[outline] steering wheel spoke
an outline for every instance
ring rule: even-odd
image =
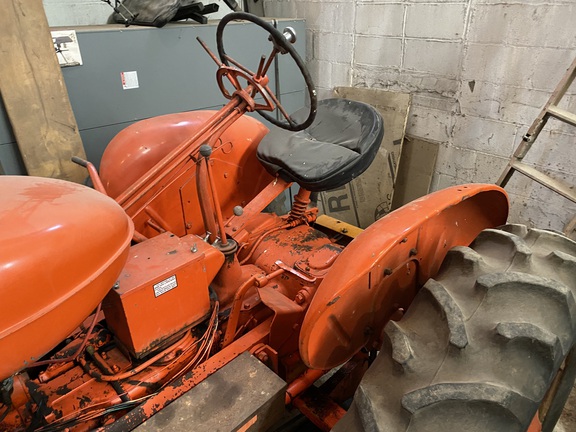
[[[259,86],[259,89],[253,97],[261,96],[265,103],[256,103],[254,110],[260,113],[263,111],[273,111],[275,108],[274,99],[272,98],[272,94],[267,86]]]
[[[239,69],[246,73],[247,74],[253,76],[255,76],[254,72],[252,72],[252,71],[233,59],[233,58],[227,55],[225,55],[226,60],[230,63],[231,63]]]
[[[242,87],[238,80],[236,76],[229,73],[225,75],[231,83],[236,90],[241,90],[242,88]]]
[[[227,99],[231,99],[236,96],[240,97],[246,101],[250,111],[258,111],[262,110],[267,111],[273,111],[275,108],[274,96],[263,82],[254,81],[254,77],[236,68],[228,66],[223,66],[218,69],[217,76],[218,85],[222,93]],[[231,94],[224,82],[225,77],[233,86],[235,90]],[[255,98],[259,95],[264,99],[264,103],[256,103]],[[240,82],[240,79],[246,80],[247,86],[243,87]]]
[[[278,109],[283,116],[288,122],[292,126],[296,125],[296,124],[291,117],[286,111],[277,98],[272,92],[270,92],[270,96],[273,101],[275,105],[276,109]],[[268,87],[265,88],[268,90]]]
[[[218,53],[222,64],[217,74],[218,83],[224,96],[229,99],[236,95],[245,99],[251,107],[267,120],[279,127],[293,131],[303,130],[312,124],[316,115],[317,95],[310,75],[304,63],[292,45],[295,40],[295,33],[291,30],[283,34],[269,23],[260,18],[246,12],[236,12],[227,15],[221,19],[217,29],[217,41]],[[269,88],[266,74],[278,53],[289,54],[296,64],[304,79],[310,102],[309,114],[305,120],[300,123],[292,119],[280,102],[278,98]],[[234,20],[243,20],[251,22],[269,33],[269,38],[273,46],[269,57],[261,56],[256,74],[227,55],[224,49],[223,38],[224,29],[228,23]],[[227,76],[236,90],[233,94],[228,93],[222,81],[223,76]],[[280,112],[284,120],[280,120],[267,113],[276,110]],[[244,89],[240,85],[239,77],[247,80],[247,85]],[[254,99],[260,96],[264,99],[264,103],[256,103]]]

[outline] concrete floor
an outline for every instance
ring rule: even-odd
[[[574,388],[569,398],[565,407],[562,415],[559,422],[555,428],[553,432],[572,432],[576,431],[576,387]]]

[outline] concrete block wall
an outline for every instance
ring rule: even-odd
[[[307,19],[308,43],[307,60],[321,96],[329,94],[333,86],[348,85],[412,92],[413,103],[408,124],[408,133],[441,143],[433,183],[434,190],[465,182],[495,182],[519,141],[576,55],[576,2],[568,0],[264,0],[266,16],[295,17]],[[535,226],[560,230],[576,215],[576,205],[516,173],[508,186],[512,206],[510,220]],[[576,186],[576,129],[552,119],[525,160],[554,176]],[[576,113],[576,84],[569,91],[564,107]]]
[[[49,26],[66,26],[106,24],[108,19],[112,12],[112,8],[101,0],[88,0],[84,1],[78,0],[43,0],[44,9],[48,20]]]
[[[97,25],[107,24],[110,15],[114,12],[112,8],[101,0],[43,0],[43,4],[48,21],[49,26],[53,27],[64,26]],[[219,4],[219,11],[215,13],[207,15],[208,19],[218,19],[231,11],[222,0],[211,0],[209,1],[204,1],[204,4],[215,3]],[[110,1],[114,5],[114,0]]]

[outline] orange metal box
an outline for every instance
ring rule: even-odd
[[[139,358],[144,356],[167,339],[182,330],[199,322],[207,316],[210,311],[209,284],[223,263],[225,258],[222,253],[196,236],[191,235],[180,238],[170,233],[164,233],[154,238],[133,246],[126,265],[119,278],[119,284],[104,298],[103,307],[108,325],[121,343],[134,355]]]

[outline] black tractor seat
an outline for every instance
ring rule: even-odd
[[[279,176],[286,181],[295,182],[306,189],[315,192],[330,190],[344,185],[365,171],[372,162],[381,143],[384,132],[383,121],[378,112],[372,106],[359,102],[337,98],[319,101],[316,119],[308,129],[296,133],[275,127],[264,137],[258,148],[257,157],[271,175]],[[308,113],[308,108],[302,108],[291,116],[296,121],[301,121]]]

